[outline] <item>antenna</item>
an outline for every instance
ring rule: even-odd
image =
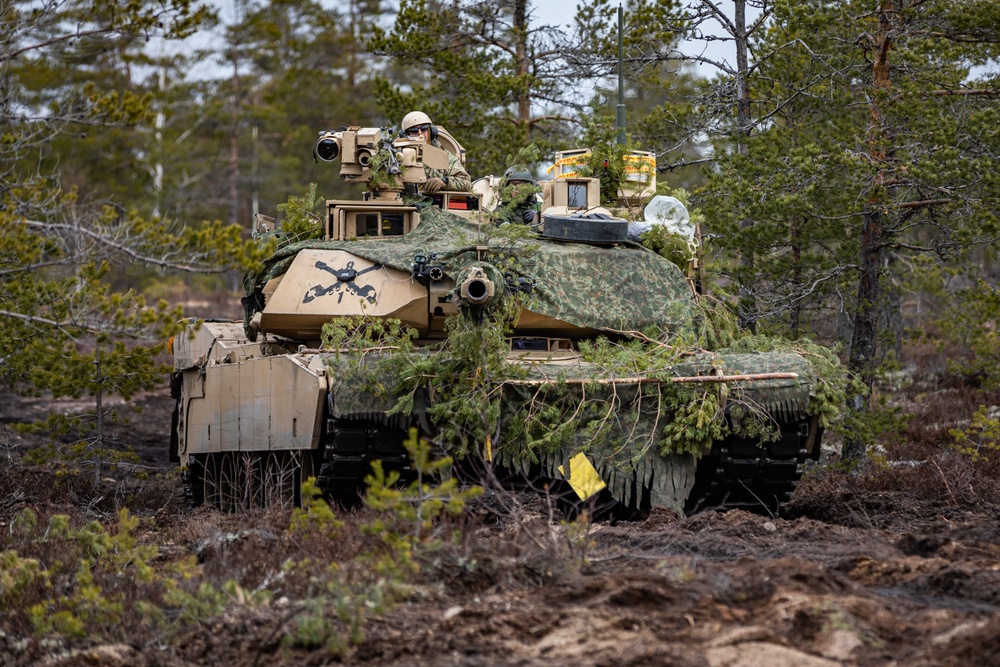
[[[616,124],[617,134],[616,143],[623,146],[626,142],[625,132],[626,122],[626,110],[624,102],[623,73],[623,9],[621,4],[619,4],[618,11],[618,102],[616,108]]]

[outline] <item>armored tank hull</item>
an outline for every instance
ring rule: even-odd
[[[415,207],[401,201],[329,202],[326,239],[287,245],[278,251],[263,271],[249,278],[244,322],[205,322],[174,342],[174,395],[177,400],[172,455],[184,465],[186,493],[193,504],[210,503],[226,510],[297,503],[301,481],[313,476],[329,498],[356,498],[373,460],[399,472],[404,481],[413,475],[404,440],[414,430],[449,453],[514,472],[529,480],[566,483],[582,500],[598,493],[628,508],[666,507],[680,513],[732,505],[775,514],[791,496],[808,458],[818,458],[822,432],[812,406],[817,381],[807,361],[794,353],[734,354],[697,347],[699,320],[694,293],[678,267],[640,245],[619,241],[550,238],[544,234],[490,236],[476,218],[477,200],[468,194],[445,194]],[[448,353],[449,320],[463,317],[480,327],[502,326],[490,315],[502,302],[517,304],[503,334],[509,350],[502,363],[505,373],[481,381],[495,415],[490,432],[456,447],[442,439],[446,418],[434,409],[461,373],[482,373],[467,355],[432,376],[402,385],[382,360],[406,354],[413,369]],[[397,320],[415,333],[414,346],[405,350],[323,346],[323,325],[333,320],[357,317]],[[608,362],[596,352],[605,340],[639,349],[673,349],[657,363],[640,367]],[[573,226],[561,210],[559,227]]]

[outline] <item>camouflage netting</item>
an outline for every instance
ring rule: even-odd
[[[545,364],[530,364],[528,378],[504,383],[500,397],[507,432],[529,419],[535,401],[579,405],[580,422],[568,442],[537,446],[528,452],[520,443],[501,440],[495,443],[494,460],[508,468],[525,472],[536,470],[547,478],[561,479],[560,467],[581,451],[585,452],[614,497],[626,505],[647,488],[653,505],[681,512],[695,480],[696,457],[689,454],[661,455],[657,448],[658,432],[669,417],[660,411],[659,384],[568,384],[554,379],[608,379],[595,367],[583,363],[567,372],[565,367],[544,369]],[[382,418],[396,405],[397,397],[378,392],[374,388],[392,386],[393,379],[378,367],[378,355],[369,355],[362,361],[354,356],[325,354],[331,384],[332,416],[336,418],[375,419],[404,428],[410,422],[407,417]],[[414,405],[414,419],[426,430],[430,430],[423,391]],[[608,426],[598,439],[591,437],[586,426],[607,419]],[[542,387],[517,383],[549,378]]]
[[[614,499],[626,505],[639,505],[644,489],[648,489],[650,505],[654,507],[663,507],[682,515],[686,501],[695,483],[697,460],[693,455],[673,455],[663,456],[648,450],[634,460],[629,456],[622,454],[615,458],[601,457],[588,452],[588,457]],[[576,452],[561,451],[553,453],[542,453],[539,458],[539,464],[545,476],[556,479],[563,477],[560,467],[564,470]]]
[[[507,420],[520,423],[530,420],[550,406],[562,405],[575,416],[571,432],[560,441],[546,443],[543,422],[533,435],[543,441],[529,452],[515,442],[500,443],[495,449],[496,460],[509,468],[528,472],[537,466],[545,478],[564,479],[569,460],[581,452],[585,453],[614,498],[628,506],[647,490],[652,504],[680,512],[695,480],[696,456],[689,454],[660,454],[661,431],[671,415],[665,410],[661,383],[640,384],[627,379],[617,384],[594,368],[583,365],[568,375],[570,381],[585,378],[596,382],[590,383],[526,385],[508,381],[503,388],[503,411]]]
[[[678,376],[720,375],[724,376],[761,375],[776,373],[796,373],[796,378],[777,378],[730,382],[730,403],[740,402],[758,408],[778,421],[792,421],[804,418],[807,413],[815,384],[814,373],[809,363],[797,353],[762,352],[735,354],[701,354],[673,367]]]
[[[743,404],[765,412],[777,421],[792,421],[803,418],[807,414],[815,380],[809,364],[800,355],[789,353],[758,353],[721,355],[706,353],[693,357],[664,371],[645,374],[644,379],[647,387],[670,383],[672,377],[725,376],[778,373],[794,373],[797,377],[728,382],[730,405]],[[372,411],[379,412],[387,411],[395,405],[397,397],[386,394],[380,396],[364,387],[391,388],[397,379],[379,376],[378,355],[367,355],[363,363],[352,355],[324,354],[334,398],[333,417],[341,417]],[[536,362],[516,364],[523,377],[508,381],[507,394],[525,394],[511,389],[516,387],[561,386],[580,380],[589,381],[578,384],[581,391],[590,393],[589,400],[604,403],[612,401],[625,405],[642,400],[640,396],[631,396],[636,384],[621,378],[615,378],[604,368],[581,362],[572,364]],[[629,432],[635,438],[647,439],[652,429],[629,426]],[[521,395],[513,403],[523,405],[531,396]],[[659,412],[653,408],[649,413],[654,419]],[[424,351],[412,354],[428,354]]]
[[[697,355],[665,371],[644,374],[642,385],[631,379],[613,378],[604,370],[589,364],[566,365],[530,364],[525,381],[548,380],[557,388],[560,381],[582,378],[606,382],[563,386],[574,394],[573,400],[580,403],[580,412],[585,412],[585,405],[609,406],[606,416],[613,423],[598,439],[588,438],[588,430],[582,423],[572,441],[551,450],[542,449],[537,452],[538,464],[546,477],[561,478],[559,468],[580,451],[585,452],[613,496],[625,504],[631,503],[634,495],[648,488],[653,506],[665,507],[681,512],[694,483],[697,457],[690,454],[663,454],[659,448],[663,428],[671,416],[664,408],[666,393],[674,386],[670,378],[704,376],[735,376],[780,373],[798,376],[728,383],[728,405],[768,414],[768,420],[788,422],[804,418],[808,409],[813,379],[809,364],[797,354],[770,353],[766,354]],[[542,385],[505,386],[503,397],[514,413],[523,413],[533,400],[531,394],[522,390],[528,386],[535,393]],[[511,449],[500,449],[499,460],[512,467],[528,469],[523,454]],[[593,419],[601,419],[602,408]]]
[[[767,419],[788,422],[805,417],[815,382],[809,364],[796,353],[704,354],[688,357],[683,363],[637,378],[616,377],[604,367],[582,362],[515,362],[515,377],[500,382],[504,433],[516,433],[516,440],[495,442],[494,457],[502,465],[523,471],[540,470],[544,477],[562,479],[559,469],[582,450],[588,457],[614,498],[627,504],[646,489],[653,505],[681,512],[695,480],[696,455],[661,453],[662,430],[671,416],[665,408],[668,393],[676,386],[671,378],[703,376],[734,376],[784,373],[798,376],[728,382],[728,404],[767,414]],[[355,355],[325,355],[330,378],[334,417],[369,418],[392,409],[398,397],[373,392],[372,387],[391,388],[394,380],[378,367],[378,355],[367,355],[362,362]],[[531,437],[536,444],[529,451],[522,445],[530,428],[518,430],[550,406],[562,406],[576,419],[570,435],[547,443],[545,431],[554,427],[541,421]],[[415,419],[427,428],[426,402],[422,398],[414,404]],[[425,356],[427,349],[411,353]]]
[[[537,313],[558,318],[577,326],[608,331],[637,331],[653,326],[666,333],[686,330],[693,322],[694,302],[690,287],[675,265],[638,244],[628,243],[613,247],[600,247],[584,244],[531,240],[532,249],[525,252],[523,242],[511,249],[509,241],[483,240],[478,225],[436,208],[422,210],[419,227],[404,237],[376,240],[332,241],[309,241],[291,244],[279,249],[262,272],[247,277],[247,294],[287,271],[297,252],[309,248],[345,250],[364,259],[408,272],[417,254],[430,257],[433,253],[450,277],[477,260],[476,245],[488,245],[495,258],[487,256],[487,262],[515,255],[520,265],[520,275],[536,281],[528,307]]]
[[[499,401],[499,424],[490,426],[493,436],[468,431],[455,452],[481,450],[490,439],[494,459],[512,468],[539,471],[548,478],[562,478],[559,468],[582,450],[616,499],[626,503],[647,490],[653,505],[681,511],[694,483],[697,459],[707,445],[701,436],[691,435],[680,415],[684,405],[717,405],[703,399],[706,390],[721,398],[718,405],[736,419],[737,412],[765,422],[793,422],[806,416],[817,383],[806,359],[794,353],[685,353],[680,349],[656,368],[637,371],[627,363],[544,362],[512,361],[493,375],[498,380],[482,392],[487,402]],[[538,314],[555,317],[581,327],[606,331],[651,331],[663,334],[692,333],[696,318],[694,298],[682,273],[674,264],[634,243],[608,247],[532,239],[515,243],[508,239],[484,240],[477,225],[434,208],[423,210],[419,227],[404,237],[376,240],[302,242],[281,248],[263,272],[248,280],[248,294],[287,270],[298,251],[308,248],[345,250],[368,261],[409,272],[416,256],[423,255],[453,278],[480,259],[477,246],[488,246],[486,260],[502,266],[515,256],[518,275],[536,283],[527,307]],[[330,384],[332,417],[388,419],[394,423],[415,420],[430,434],[429,395],[448,393],[442,379],[462,368],[442,365],[429,375],[399,369],[416,369],[421,359],[438,358],[439,351],[417,348],[398,364],[380,365],[378,353],[324,353]],[[673,383],[678,377],[756,375],[753,380],[684,384]],[[385,418],[403,396],[414,396],[414,403],[399,417]],[[690,442],[676,446],[667,436],[669,425]],[[713,406],[707,419],[724,421]],[[769,377],[774,373],[796,374],[792,377]]]

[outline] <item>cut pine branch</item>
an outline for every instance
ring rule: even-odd
[[[800,374],[792,372],[777,372],[771,373],[710,376],[685,376],[666,379],[647,377],[587,379],[582,378],[561,380],[567,385],[585,385],[589,384],[608,385],[631,384],[690,383],[719,383],[777,379],[797,379]],[[534,386],[551,383],[551,380],[541,379],[526,379],[522,380],[505,380],[504,384],[523,386]]]

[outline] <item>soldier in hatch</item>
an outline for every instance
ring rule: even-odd
[[[539,222],[540,205],[537,195],[539,190],[534,179],[529,171],[512,167],[505,172],[501,186],[500,195],[502,200],[497,208],[501,222],[509,222],[529,224],[535,224]]]
[[[471,178],[457,157],[449,153],[449,166],[443,170],[435,169],[425,166],[427,181],[421,185],[420,190],[423,194],[432,194],[440,190],[469,191],[471,187]],[[400,136],[412,140],[422,140],[434,146],[441,147],[437,139],[437,129],[425,113],[418,111],[413,111],[404,116],[401,125]]]

